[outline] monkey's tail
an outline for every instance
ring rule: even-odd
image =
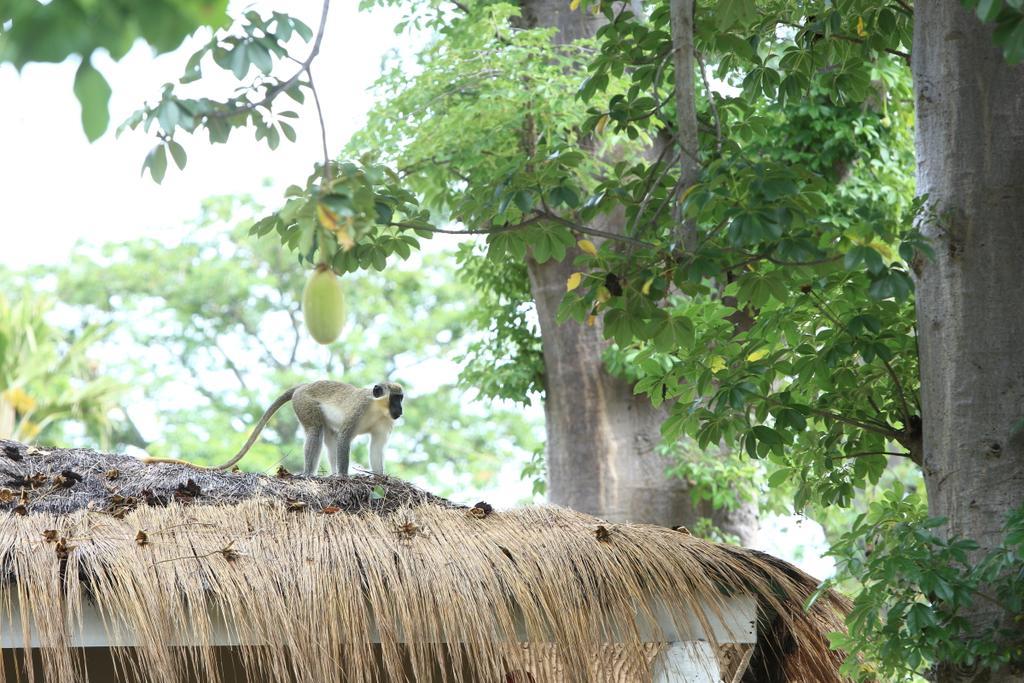
[[[230,468],[242,459],[257,440],[261,432],[275,412],[279,409],[286,403],[291,400],[295,391],[299,387],[292,387],[279,396],[266,410],[254,428],[247,441],[238,453],[228,461],[220,465],[207,468],[214,470],[225,470]]]

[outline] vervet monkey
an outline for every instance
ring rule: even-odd
[[[303,475],[314,475],[318,469],[323,443],[327,445],[329,464],[332,474],[348,474],[351,441],[356,436],[369,433],[371,437],[370,446],[370,465],[375,474],[384,474],[384,448],[395,422],[402,414],[403,389],[400,385],[388,382],[376,384],[370,389],[359,388],[347,383],[323,380],[296,386],[284,392],[264,412],[242,449],[230,460],[218,466],[206,467],[180,460],[164,458],[141,458],[145,463],[166,463],[187,464],[201,469],[224,470],[233,466],[243,458],[256,441],[272,415],[290,399],[296,415],[305,432],[304,463]]]

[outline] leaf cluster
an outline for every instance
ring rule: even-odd
[[[822,591],[842,581],[854,585],[856,595],[848,623],[849,633],[833,635],[833,645],[857,653],[844,663],[845,672],[856,680],[914,681],[918,671],[940,661],[963,666],[995,669],[1020,659],[1024,646],[1016,623],[1024,612],[1024,580],[1019,569],[1024,561],[1024,510],[1013,511],[1005,521],[1003,542],[997,547],[983,552],[975,541],[962,538],[942,538],[933,531],[947,523],[944,518],[928,517],[925,501],[918,494],[905,490],[898,482],[868,507],[833,545],[829,553],[837,559],[838,576],[823,586]],[[992,621],[979,627],[964,616],[971,604],[983,599],[992,608]]]
[[[172,51],[201,26],[217,28],[228,24],[227,0],[120,0],[116,2],[81,2],[63,0],[41,3],[34,0],[14,0],[0,4],[0,62],[7,61],[19,69],[29,62],[61,62],[70,56],[82,59],[74,81],[74,92],[82,107],[83,128],[91,141],[104,133],[109,123],[108,104],[111,92],[105,78],[92,64],[91,57],[96,50],[105,50],[115,61],[121,59],[138,39],[144,40],[158,53]]]

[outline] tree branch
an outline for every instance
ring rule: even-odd
[[[308,64],[305,70],[309,77],[310,86],[314,99],[315,107],[318,115],[321,137],[322,150],[324,165],[324,185],[330,185],[331,179],[330,158],[327,145],[325,122],[318,93],[314,83],[311,68]]]
[[[857,44],[865,44],[864,40],[857,37],[834,33],[826,35],[825,33],[819,31],[815,31],[806,26],[788,22],[779,22],[777,24],[796,28],[807,33],[827,39],[831,38],[845,41]],[[882,51],[901,58],[910,65],[911,57],[910,53],[890,48],[886,48]]]
[[[697,182],[700,174],[698,132],[693,74],[694,70],[694,0],[670,0],[670,30],[675,64],[675,90],[678,144],[683,153],[692,150],[694,158],[693,162],[681,161],[679,188],[673,192],[673,199]],[[676,200],[674,218],[677,223],[676,238],[686,251],[695,251],[698,239],[696,226],[680,214],[681,203]]]
[[[899,435],[898,431],[888,426],[883,427],[872,422],[866,422],[830,411],[807,406],[812,413],[820,417],[835,420],[858,428],[887,436],[894,439]]]
[[[622,241],[641,246],[656,248],[655,244],[625,235],[611,232],[587,226],[571,221],[551,212],[543,212],[540,216],[561,224],[572,229],[582,233],[614,240]]]
[[[897,375],[891,365],[886,359],[879,355],[878,357],[885,367],[887,372],[894,383],[902,408],[902,414],[905,428],[909,429],[912,415],[910,411],[903,386]],[[860,335],[854,335],[838,317],[828,309],[822,297],[812,290],[810,293],[817,303],[817,307],[836,325],[845,332],[855,339]]]
[[[912,6],[902,0],[894,0],[895,4],[899,6],[903,12],[909,16],[913,16],[914,11]]]
[[[544,220],[549,220],[560,224],[582,233],[654,248],[657,246],[652,243],[627,236],[583,225],[569,220],[548,211],[537,211],[532,216],[521,222],[514,224],[475,229],[471,228],[460,230],[454,230],[404,222],[392,222],[388,224],[390,226],[436,233],[459,235],[479,235],[498,234],[513,231]]]
[[[722,148],[722,138],[721,123],[714,94],[710,86],[706,71],[706,66],[700,51],[695,51],[696,58],[699,66],[699,70],[704,88],[708,99],[713,120],[716,139],[716,150],[719,156],[721,156]]]
[[[859,452],[841,455],[837,456],[833,455],[828,456],[833,459],[846,459],[878,455],[906,457],[910,458],[910,454],[905,452],[879,451],[866,451],[864,452]]]
[[[261,100],[221,111],[204,113],[204,118],[225,118],[250,111],[259,107],[268,105],[281,93],[292,87],[304,73],[308,74],[309,67],[319,52],[321,45],[331,0],[324,0],[323,3],[320,24],[310,53],[305,60],[299,62],[300,68],[287,80],[268,90],[266,94]]]

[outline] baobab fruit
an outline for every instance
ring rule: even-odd
[[[340,282],[334,272],[326,264],[319,264],[307,282],[303,294],[303,303],[302,307],[306,326],[312,337],[321,344],[329,344],[337,339],[344,323],[345,315],[345,302]]]

